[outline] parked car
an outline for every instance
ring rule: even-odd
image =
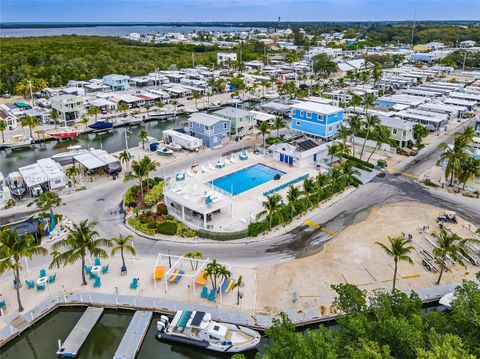
[[[406,148],[402,148],[400,151],[401,154],[407,156],[415,156],[419,153],[416,150],[405,147]]]

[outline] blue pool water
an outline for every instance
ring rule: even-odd
[[[274,179],[275,175],[279,174],[281,176],[286,173],[262,164],[256,164],[251,166],[216,179],[209,182],[216,187],[221,189],[233,195],[237,195]]]

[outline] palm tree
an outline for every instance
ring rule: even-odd
[[[311,207],[312,202],[310,198],[316,192],[317,188],[315,181],[311,178],[306,178],[303,183],[303,193],[305,196],[305,200],[307,201],[307,205]]]
[[[30,137],[33,138],[33,128],[34,128],[40,124],[41,122],[38,117],[32,116],[28,116],[28,115],[21,119],[21,123],[22,127],[28,127],[30,132]]]
[[[464,142],[468,144],[472,143],[473,139],[476,135],[475,130],[470,126],[469,126],[465,128],[464,129],[463,133],[459,136]]]
[[[32,87],[35,92],[40,92],[48,86],[48,84],[46,80],[41,78],[33,78]]]
[[[239,305],[240,297],[240,289],[244,284],[243,280],[243,276],[241,275],[240,275],[234,285],[232,289],[237,289],[237,305]]]
[[[196,109],[198,110],[198,100],[202,98],[201,94],[198,92],[194,92],[192,96],[194,100]]]
[[[174,107],[175,115],[177,112],[177,108],[178,102],[177,100],[173,100],[172,99],[171,104],[175,106]]]
[[[344,156],[347,156],[351,154],[351,147],[349,144],[341,142],[340,142],[338,143],[337,144],[338,150],[337,154],[339,157],[340,164],[343,161]]]
[[[155,106],[158,108],[162,108],[166,105],[161,101],[157,101],[156,103],[155,101]]]
[[[373,133],[373,137],[376,142],[376,144],[373,150],[370,154],[367,160],[367,162],[369,162],[372,156],[381,144],[386,144],[390,143],[390,136],[391,134],[390,129],[385,126],[379,124],[379,125],[375,126]]]
[[[351,139],[352,147],[352,155],[355,156],[355,142],[354,138],[355,136],[359,131],[362,125],[362,118],[358,115],[356,114],[349,117],[348,122],[350,130]]]
[[[279,194],[273,194],[275,195],[268,196],[266,201],[262,201],[262,206],[265,210],[261,212],[257,215],[257,219],[266,214],[269,221],[269,228],[271,231],[272,225],[272,221],[275,214],[280,207],[282,198]]]
[[[417,123],[414,125],[413,134],[416,143],[415,144],[419,149],[422,144],[422,139],[428,135],[430,131],[429,132],[428,128],[423,125],[419,123]]]
[[[446,160],[445,173],[445,177],[446,179],[450,178],[450,182],[449,185],[452,186],[454,177],[459,177],[462,169],[461,165],[467,156],[466,149],[468,149],[468,146],[463,137],[457,137],[454,141],[454,145],[452,149],[445,143],[440,146],[447,149],[442,153],[439,160],[435,163],[439,166]]]
[[[375,65],[372,71],[372,75],[374,82],[374,88],[378,83],[382,78],[383,74],[383,72],[381,67],[379,64],[375,64]]]
[[[124,113],[129,109],[128,104],[122,101],[118,105],[118,111],[120,112],[124,112]]]
[[[362,100],[361,96],[354,94],[352,94],[352,97],[350,101],[349,102],[349,106],[355,107],[354,108],[354,112],[356,112],[356,107],[360,106],[362,104]]]
[[[220,282],[221,283],[226,280],[230,278],[232,274],[231,273],[225,266],[221,265],[219,265],[217,272],[217,276],[221,279]],[[218,291],[220,291],[220,285],[217,290]]]
[[[264,121],[262,121],[258,127],[259,131],[259,132],[262,136],[262,141],[264,152],[265,154],[265,136],[271,132],[270,127],[268,123]]]
[[[33,92],[32,81],[30,80],[24,79],[19,82],[15,87],[15,92],[16,94],[21,96],[26,99],[30,96],[32,103],[32,107],[33,105]]]
[[[31,259],[33,255],[45,255],[49,253],[45,248],[35,243],[35,240],[33,236],[29,234],[19,235],[17,230],[7,230],[0,233],[0,274],[8,270],[12,270],[14,275],[15,287],[17,293],[18,311],[21,312],[24,310],[20,296],[20,290],[21,285],[20,272],[21,266],[19,262],[23,258]]]
[[[192,270],[197,270],[198,266],[198,261],[195,262],[195,269],[194,267],[192,259],[203,258],[203,254],[202,253],[197,251],[198,252],[188,252],[183,255],[186,258],[190,258],[190,262]]]
[[[70,166],[72,167],[67,168],[65,172],[66,176],[71,180],[73,180],[75,186],[76,182],[76,175],[77,177],[80,173],[80,169],[79,168],[75,166]]]
[[[53,108],[50,112],[50,117],[52,121],[53,119],[55,126],[57,126],[57,120],[58,120],[60,116],[58,111],[54,109]]]
[[[470,156],[468,156],[462,161],[461,162],[461,172],[459,176],[459,182],[463,184],[462,189],[464,191],[467,181],[471,179],[474,181],[475,177],[480,177],[480,160],[474,158]]]
[[[402,237],[388,237],[389,242],[389,246],[386,245],[380,242],[374,242],[378,245],[394,260],[394,269],[393,284],[392,291],[394,291],[396,287],[396,281],[398,265],[398,261],[405,261],[413,265],[413,262],[409,255],[409,254],[414,248],[410,244],[408,240]]]
[[[88,114],[95,117],[95,121],[99,120],[98,119],[98,114],[100,114],[100,110],[99,108],[95,106],[91,106],[88,110]]]
[[[205,275],[210,278],[213,290],[216,291],[217,287],[217,279],[219,267],[219,265],[214,258],[213,261],[208,263],[206,267],[205,268]]]
[[[374,107],[376,103],[376,97],[372,94],[368,94],[363,98],[362,105],[364,106],[365,110],[365,115],[366,117],[368,113],[368,109]]]
[[[344,162],[341,167],[341,175],[343,179],[343,183],[345,188],[354,181],[355,181],[355,175],[359,176],[360,175],[360,171],[354,168],[352,163],[348,162]]]
[[[113,247],[111,253],[112,258],[116,253],[119,249],[120,250],[122,261],[122,271],[125,270],[126,272],[126,268],[124,255],[124,251],[128,252],[135,256],[136,255],[136,251],[134,247],[129,242],[133,242],[133,235],[130,235],[124,236],[120,234],[119,235],[118,237],[114,237],[110,240],[113,242]]]
[[[129,167],[130,158],[130,154],[125,150],[126,151],[122,151],[119,155],[119,160],[122,161],[120,162],[125,164],[126,173],[128,171]]]
[[[296,211],[296,207],[295,206],[297,201],[301,194],[301,192],[297,187],[291,186],[290,186],[288,191],[287,193],[288,207],[290,208],[292,221],[293,219]]]
[[[61,204],[61,200],[58,194],[54,192],[50,191],[46,191],[37,197],[36,202],[36,206],[44,212],[48,212],[53,215],[53,208],[60,205]]]
[[[113,245],[109,239],[99,238],[99,234],[95,229],[97,222],[85,220],[76,224],[74,223],[72,227],[67,227],[68,233],[67,237],[53,244],[52,249],[57,250],[65,249],[65,251],[61,253],[53,259],[49,267],[50,268],[61,264],[63,265],[72,264],[81,259],[82,285],[87,285],[84,268],[85,266],[85,260],[87,255],[102,258],[107,258],[108,256],[106,251],[101,246],[110,247]]]
[[[333,157],[338,155],[339,151],[338,143],[334,142],[330,145],[328,145],[328,155],[329,155],[331,160],[330,163],[333,163]]]
[[[2,135],[2,141],[4,144],[5,140],[4,136],[4,132],[8,127],[8,125],[6,121],[2,120],[0,120],[0,131]]]
[[[284,128],[285,126],[285,122],[283,118],[284,117],[277,116],[275,119],[273,128],[277,131],[277,138],[279,138],[279,133],[280,129]]]
[[[150,172],[155,171],[159,165],[159,163],[150,159],[150,157],[146,156],[145,156],[141,159],[141,163],[142,165],[145,169],[145,175],[147,180],[148,180]],[[149,181],[147,181],[147,190],[149,190]]]
[[[145,143],[148,139],[148,133],[144,130],[143,130],[139,133],[138,137],[141,142],[142,142],[142,147],[144,151],[145,149]]]
[[[346,145],[346,143],[347,139],[351,132],[351,130],[342,124],[341,124],[338,130],[337,131],[337,137],[341,139],[344,146]]]
[[[378,116],[374,115],[367,115],[366,118],[366,126],[367,130],[362,147],[360,155],[360,159],[362,159],[366,142],[372,130],[376,126],[380,125],[380,119]]]
[[[87,129],[89,121],[89,118],[88,117],[84,115],[84,116],[81,117],[79,122],[86,127],[84,128]]]
[[[127,182],[131,180],[138,180],[139,182],[141,193],[141,198],[143,202],[144,195],[143,188],[143,181],[146,176],[146,170],[145,166],[142,162],[142,161],[133,160],[131,164],[130,172],[126,173],[126,174],[124,178],[124,182]]]
[[[467,257],[468,255],[465,245],[468,242],[472,240],[463,239],[454,233],[450,234],[447,231],[443,230],[438,234],[436,235],[438,239],[437,246],[433,250],[433,254],[440,259],[440,272],[436,284],[439,285],[445,268],[445,264],[447,257],[454,261],[459,263],[465,267],[462,257]]]

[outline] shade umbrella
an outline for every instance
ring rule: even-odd
[[[50,224],[49,229],[51,233],[55,228],[56,227],[55,218],[53,213],[51,213],[50,216]]]

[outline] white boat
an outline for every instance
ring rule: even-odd
[[[157,339],[177,343],[190,345],[219,352],[225,352],[229,353],[242,352],[253,348],[259,344],[261,337],[257,331],[241,326],[232,324],[216,322],[211,319],[210,313],[198,311],[186,311],[180,310],[172,317],[162,315],[159,321],[157,321]]]
[[[165,147],[161,147],[157,149],[156,153],[161,156],[173,156],[173,152],[172,150]]]
[[[158,112],[152,112],[149,117],[150,119],[161,120],[165,120],[169,118],[174,117],[175,113],[173,112],[164,112],[160,111]]]
[[[454,292],[449,292],[440,298],[439,303],[449,309],[451,309],[451,306],[453,302],[456,298]]]
[[[33,139],[28,137],[28,138],[23,135],[14,135],[16,136],[12,136],[11,141],[6,142],[0,145],[4,148],[13,149],[14,149],[26,147],[30,146],[33,142]]]
[[[172,143],[168,143],[167,142],[166,147],[174,151],[180,151],[182,150],[182,146],[178,144],[171,142]]]
[[[89,151],[87,149],[83,149],[82,146],[78,145],[75,145],[67,147],[68,152],[64,152],[56,154],[50,157],[51,159],[56,161],[63,165],[64,164],[73,163],[74,161],[73,157],[80,154],[84,153]]]

